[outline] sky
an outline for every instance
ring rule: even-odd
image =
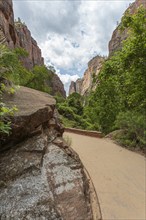
[[[113,32],[126,9],[134,0],[13,0],[14,12],[15,20],[19,17],[27,26],[31,32],[32,36],[34,37],[42,51],[42,55],[45,60],[45,64],[54,66],[58,75],[64,84],[66,91],[68,92],[69,85],[71,81],[74,81],[83,76],[84,72],[87,68],[88,61],[97,55],[108,56],[108,43],[111,38]]]

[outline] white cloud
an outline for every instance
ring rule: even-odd
[[[56,66],[56,68],[60,70],[58,73],[66,88],[70,81],[73,80],[83,75],[83,71],[87,66],[88,61],[97,54],[106,55],[108,54],[108,43],[111,37],[112,33],[125,10],[128,7],[129,3],[135,0],[119,1],[86,1],[82,0],[78,1],[38,1],[32,0],[34,1],[14,1],[15,15],[21,17],[25,22],[38,42],[43,54],[46,63],[51,63]]]

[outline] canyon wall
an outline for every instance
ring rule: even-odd
[[[24,58],[20,58],[24,66],[29,70],[30,70],[36,65],[40,66],[45,64],[44,63],[44,58],[42,57],[41,50],[37,44],[37,43],[33,38],[30,31],[24,23],[23,24],[19,18],[18,21],[14,22],[14,20],[13,5],[12,0],[1,0],[0,3],[0,42],[6,44],[9,48],[13,49],[14,48],[20,47],[26,50],[28,54],[28,56]],[[52,83],[51,81],[52,87],[52,93],[53,95],[56,93],[56,89],[63,97],[66,97],[66,93],[64,89],[64,86],[59,77],[55,74],[54,75]]]
[[[97,56],[95,57],[89,61],[88,65],[88,69],[86,70],[82,79],[79,79],[75,82],[71,82],[69,90],[69,94],[71,94],[74,92],[76,92],[82,95],[85,95],[89,93],[90,91],[95,89],[98,83],[97,79],[94,83],[94,76],[97,76],[101,69],[104,58],[99,56]],[[112,37],[109,43],[109,56],[113,54],[114,52],[122,47],[122,41],[126,39],[128,35],[128,29],[127,29],[122,32],[120,30],[120,23],[119,25],[114,31],[112,35]],[[145,9],[146,7],[146,0],[136,0],[134,3],[130,4],[128,8],[124,14],[127,12],[134,14],[138,8],[139,7],[142,5]]]
[[[84,95],[91,91],[92,90],[94,90],[96,86],[94,84],[94,77],[97,76],[102,66],[103,61],[105,60],[104,57],[98,56],[96,56],[88,62],[88,67],[84,74],[83,78],[81,79],[79,79],[75,82],[72,81],[70,85],[69,91],[69,95],[73,93],[74,92],[76,92],[82,95]]]
[[[113,53],[114,52],[122,47],[122,41],[126,39],[128,35],[128,29],[127,29],[122,32],[121,32],[119,28],[120,24],[119,25],[114,31],[112,35],[112,37],[109,43],[109,55],[112,55]],[[136,0],[134,3],[130,4],[129,8],[128,8],[124,14],[127,12],[131,13],[129,14],[134,14],[136,12],[137,8],[141,6],[142,5],[145,9],[146,7],[146,0]]]

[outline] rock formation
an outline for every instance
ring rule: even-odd
[[[76,92],[76,82],[72,81],[71,82],[71,83],[69,87],[69,95],[70,95],[75,92]]]
[[[119,29],[120,24],[114,31],[112,35],[112,37],[109,43],[109,55],[113,54],[113,52],[119,49],[120,49],[120,48],[122,45],[122,41],[126,39],[128,35],[128,30],[124,30],[122,33]],[[127,9],[125,13],[128,11],[129,13],[134,14],[136,12],[137,8],[141,6],[141,5],[146,8],[146,0],[136,0],[134,3],[130,4],[129,8]]]
[[[79,79],[76,80],[76,82],[72,81],[71,82],[69,89],[69,95],[75,92],[81,94],[82,84],[83,80],[79,78]]]
[[[61,94],[65,99],[66,97],[66,93],[64,89],[64,86],[62,82],[58,76],[57,74],[53,74],[52,83],[52,87],[53,95],[57,94],[57,93]]]
[[[20,219],[39,220],[43,219],[56,220],[77,220],[81,219],[88,220],[95,220],[100,219],[100,215],[95,218],[94,219],[90,194],[90,186],[82,164],[78,156],[64,141],[62,137],[63,129],[58,120],[58,116],[55,107],[55,101],[50,95],[28,88],[22,87],[13,95],[4,94],[3,98],[9,107],[16,104],[19,111],[11,118],[12,124],[12,130],[9,137],[0,136],[0,154],[0,219]]]
[[[37,43],[31,36],[31,34],[26,25],[21,23],[22,22],[17,21],[16,23],[15,21],[15,27],[17,39],[17,44],[16,42],[17,47],[21,47],[25,49],[28,53],[28,57],[22,59],[24,65],[27,69],[31,69],[36,65],[40,66],[43,65],[44,65],[44,59],[42,58],[41,51],[37,44]]]
[[[82,95],[84,95],[92,90],[96,87],[93,82],[94,81],[94,77],[97,76],[102,66],[103,61],[105,60],[104,58],[100,56],[97,56],[93,58],[88,62],[88,69],[86,70],[82,79],[79,79],[75,82],[72,81],[70,86],[69,93],[69,94],[73,94],[71,93],[76,92]]]
[[[1,0],[0,3],[0,28],[1,36],[2,34],[4,38],[3,39],[7,45],[9,45],[10,48],[14,48],[14,46],[16,43],[16,36],[14,24],[14,17],[12,5],[12,0]]]
[[[12,0],[1,0],[0,3],[0,26],[1,34],[2,36],[2,33],[5,38],[5,44],[11,48],[20,47],[24,48],[28,53],[28,57],[22,60],[24,65],[27,69],[31,69],[36,65],[43,65],[44,63],[41,53],[41,51],[36,42],[31,36],[31,34],[26,25],[24,24],[20,21],[14,22],[14,17]]]
[[[9,48],[14,48],[21,47],[27,51],[28,53],[28,57],[22,58],[21,59],[22,62],[25,67],[29,70],[30,70],[36,65],[40,66],[44,64],[44,60],[41,53],[41,49],[38,46],[36,41],[32,38],[31,33],[27,27],[24,23],[23,24],[19,18],[17,22],[14,22],[14,20],[13,5],[12,0],[1,0],[0,3],[0,36],[1,42],[6,44]],[[66,96],[63,84],[58,76],[54,75],[52,85],[52,94],[55,94],[56,90],[65,97]]]

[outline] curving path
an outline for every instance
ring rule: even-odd
[[[102,139],[90,137],[85,136],[66,132],[65,135],[70,137],[72,141],[71,147],[78,153],[83,163],[87,169],[90,175],[95,187],[98,197],[101,209],[103,220],[146,220],[146,167],[145,158],[138,154],[125,149],[115,144],[109,139]]]

